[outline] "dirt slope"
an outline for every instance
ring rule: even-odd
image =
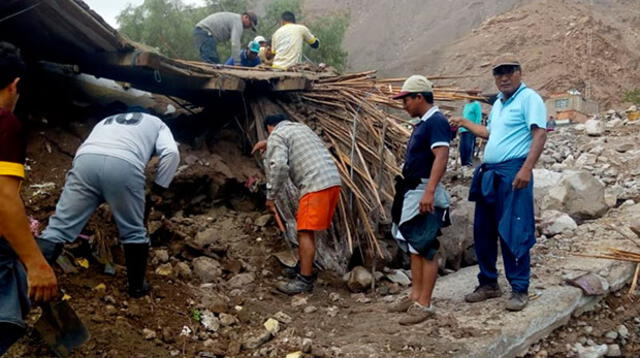
[[[523,62],[526,82],[544,95],[576,88],[600,101],[604,108],[618,104],[624,91],[637,87],[640,80],[640,2],[633,0],[546,0],[464,1],[400,0],[396,1],[328,0],[307,0],[307,9],[325,14],[342,8],[350,11],[352,20],[343,45],[349,52],[349,70],[355,71],[377,69],[382,76],[401,76],[417,72],[428,74],[482,74],[478,78],[456,82],[457,85],[477,87],[489,91],[495,91],[487,64],[499,53],[509,51],[518,55]]]

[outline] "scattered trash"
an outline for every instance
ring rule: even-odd
[[[286,358],[301,358],[303,356],[303,352],[301,351],[295,351],[297,352],[293,352],[286,355]]]
[[[187,326],[183,326],[182,330],[181,331],[180,336],[182,336],[189,337],[192,332],[192,330]]]
[[[77,265],[85,269],[88,269],[90,265],[89,266],[89,261],[85,258],[77,258],[75,261]]]
[[[32,216],[29,216],[30,228],[30,230],[33,236],[35,237],[39,237],[40,235],[40,222]]]
[[[202,312],[201,321],[200,321],[203,326],[209,331],[215,332],[219,330],[220,328],[220,322],[218,319],[211,311],[206,310]]]

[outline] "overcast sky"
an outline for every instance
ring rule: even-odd
[[[109,24],[115,28],[117,28],[116,16],[130,4],[137,5],[141,4],[145,0],[84,0],[91,8],[93,10],[103,17]],[[202,5],[204,4],[204,0],[183,0],[183,3],[188,4],[197,4]]]

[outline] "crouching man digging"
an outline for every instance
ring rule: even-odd
[[[400,93],[392,98],[402,99],[404,108],[410,116],[420,118],[413,131],[408,143],[401,178],[397,178],[396,191],[392,208],[392,216],[393,222],[392,233],[402,250],[410,254],[412,285],[409,297],[390,308],[390,312],[407,312],[406,316],[400,320],[400,324],[408,325],[421,323],[435,314],[431,301],[438,273],[438,262],[434,259],[440,245],[437,239],[446,217],[449,204],[448,194],[440,182],[445,172],[448,159],[451,130],[447,120],[434,103],[432,85],[424,76],[414,75],[406,80]]]
[[[264,162],[267,182],[267,208],[277,216],[274,200],[289,178],[300,191],[300,200],[296,218],[298,237],[299,264],[297,273],[291,281],[278,283],[277,290],[290,295],[312,291],[314,282],[313,267],[315,252],[315,232],[328,229],[339,199],[341,182],[339,173],[330,153],[321,139],[306,124],[290,122],[285,114],[280,114],[265,117],[265,125],[269,134],[268,140],[258,142],[254,147],[253,152],[266,150]]]
[[[504,308],[511,311],[520,311],[527,306],[530,275],[530,248],[535,244],[535,229],[533,183],[532,171],[544,147],[546,139],[546,108],[540,96],[521,82],[521,68],[519,62],[509,54],[497,58],[493,65],[493,76],[500,93],[490,113],[487,127],[459,118],[452,119],[453,124],[467,129],[477,136],[488,139],[483,158],[483,164],[475,170],[470,190],[469,200],[476,202],[474,225],[474,243],[480,271],[478,275],[479,285],[474,292],[465,296],[465,300],[472,303],[501,296],[496,265],[499,241],[503,257],[506,276],[512,288],[512,293]]]

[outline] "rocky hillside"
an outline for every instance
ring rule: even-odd
[[[473,86],[489,91],[495,90],[489,71],[489,63],[497,54],[507,51],[517,54],[523,62],[526,82],[544,94],[577,89],[600,101],[605,108],[618,103],[624,91],[637,87],[640,80],[640,2],[633,0],[557,0],[457,1],[422,1],[414,0],[365,2],[361,0],[308,0],[307,8],[314,11],[329,12],[345,8],[350,11],[352,20],[343,45],[349,52],[349,70],[377,69],[383,76],[401,76],[416,72],[428,74],[477,74],[481,76],[455,83],[464,86]]]

